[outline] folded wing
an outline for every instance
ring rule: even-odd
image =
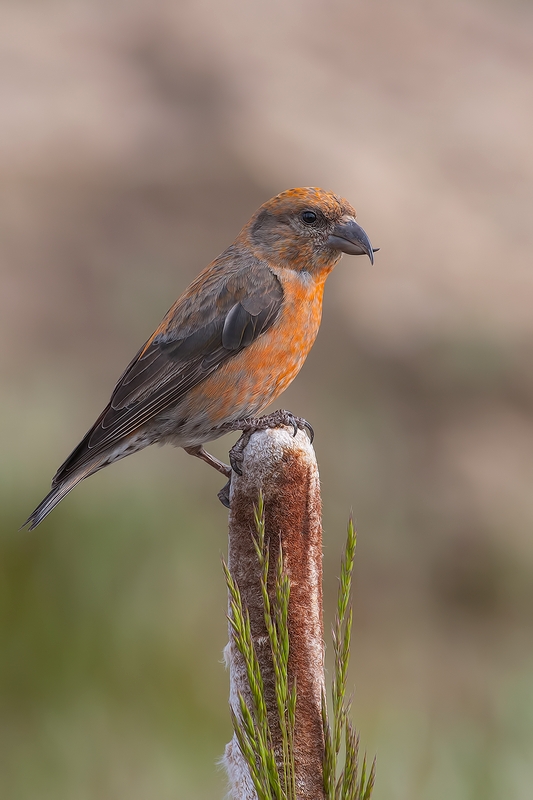
[[[184,395],[229,359],[251,344],[273,324],[279,313],[283,300],[283,290],[277,278],[266,265],[259,262],[233,269],[229,275],[225,264],[214,262],[209,272],[202,274],[169,312],[158,329],[134,358],[116,385],[108,405],[82,441],[56,473],[52,485],[57,486],[74,472],[85,467],[104,451],[110,450],[166,409],[177,404]]]

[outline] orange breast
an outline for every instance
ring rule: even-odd
[[[300,370],[315,340],[321,320],[324,280],[319,281],[307,274],[284,270],[279,276],[284,288],[284,304],[274,325],[253,343],[227,362],[201,384],[193,389],[180,409],[180,413],[190,418],[199,414],[214,426],[243,417],[257,415],[279,395],[292,381]]]

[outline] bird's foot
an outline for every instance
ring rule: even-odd
[[[226,508],[230,509],[230,493],[231,477],[217,494],[220,501]]]
[[[242,435],[229,453],[231,467],[238,475],[242,475],[242,465],[244,457],[244,450],[252,434],[257,431],[287,426],[293,428],[293,435],[296,436],[298,430],[304,430],[312,443],[314,436],[313,427],[304,419],[284,410],[278,410],[271,414],[256,418],[244,418],[231,423],[227,430],[242,430]]]
[[[225,427],[224,432],[240,430],[243,434],[230,451],[229,456],[231,466],[226,465],[204,450],[203,446],[193,446],[183,448],[187,453],[203,460],[229,479],[222,489],[217,493],[221,502],[225,507],[230,508],[229,496],[232,470],[239,475],[242,475],[242,465],[244,458],[244,450],[251,436],[255,431],[286,426],[292,427],[294,437],[299,430],[305,430],[311,442],[313,441],[314,433],[312,426],[304,419],[284,410],[278,410],[271,414],[256,418],[251,417],[239,419]]]
[[[210,454],[201,446],[184,447],[183,449],[189,454],[199,458],[214,468],[223,475],[228,478],[227,482],[218,494],[218,496],[223,505],[228,508],[230,507],[229,496],[232,468],[220,461]]]

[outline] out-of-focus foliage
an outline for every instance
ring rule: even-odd
[[[354,716],[366,749],[379,757],[374,800],[526,799],[533,783],[533,372],[533,245],[533,8],[521,0],[453,0],[445,4],[419,0],[231,2],[6,0],[0,9],[2,61],[0,76],[0,420],[0,795],[11,800],[67,800],[223,797],[224,779],[214,764],[231,734],[221,650],[226,640],[225,591],[220,565],[227,514],[216,498],[220,476],[179,451],[154,448],[113,466],[78,487],[33,534],[16,530],[47,490],[53,472],[97,416],[123,368],[194,274],[227,245],[260,202],[291,185],[322,185],[349,198],[379,252],[373,269],[366,259],[345,257],[327,283],[322,331],[303,371],[281,403],[314,423],[324,496],[326,612],[334,613],[337,566],[350,506],[358,528],[353,658]],[[218,456],[226,457],[229,437],[213,446]]]

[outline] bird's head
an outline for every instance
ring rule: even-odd
[[[368,255],[372,264],[374,251],[366,233],[356,221],[356,212],[347,201],[330,192],[317,188],[296,188],[281,193],[261,206],[242,232],[256,255],[280,266],[294,270],[328,274],[344,252],[353,255]]]

